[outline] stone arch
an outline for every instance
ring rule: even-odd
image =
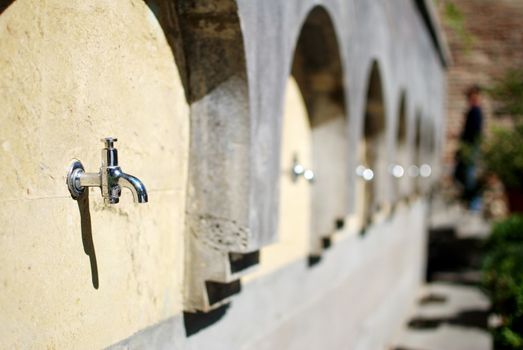
[[[191,132],[192,136],[189,173],[188,224],[191,235],[195,236],[218,249],[228,251],[242,251],[247,248],[245,244],[248,224],[248,209],[250,124],[248,86],[244,46],[236,1],[231,0],[207,1],[186,0],[177,2],[185,58],[186,80],[188,95],[191,106]],[[238,239],[228,233],[239,232]]]
[[[239,279],[247,268],[258,262],[258,254],[253,245],[253,238],[249,229],[250,160],[251,126],[248,80],[243,36],[236,0],[146,0],[159,19],[172,47],[180,48],[181,55],[176,57],[180,67],[190,108],[191,135],[186,214],[185,310],[206,312],[225,304],[229,297],[240,290]]]
[[[371,65],[366,92],[366,100],[364,113],[363,130],[363,138],[361,143],[360,156],[361,163],[356,170],[363,182],[363,195],[361,199],[361,220],[364,228],[371,223],[374,214],[381,209],[380,207],[384,204],[378,194],[378,182],[385,180],[384,175],[388,173],[387,169],[386,148],[386,124],[384,92],[382,76],[378,62],[374,60]]]
[[[186,268],[187,280],[186,309],[206,311],[222,304],[231,295],[239,291],[239,277],[245,268],[244,253],[249,248],[249,235],[250,136],[249,93],[244,45],[236,0],[187,0],[177,2],[186,63],[189,98],[191,105],[191,140],[189,170],[189,186],[187,204],[187,252],[189,259]],[[248,255],[248,265],[257,262],[256,257]]]
[[[310,125],[312,162],[310,166],[315,175],[311,188],[311,239],[310,243],[311,255],[319,256],[323,248],[328,245],[329,237],[338,229],[342,227],[347,211],[348,187],[347,158],[347,108],[343,66],[337,34],[331,16],[323,6],[316,6],[308,14],[301,28],[295,48],[291,69],[291,75],[296,81],[304,100]]]

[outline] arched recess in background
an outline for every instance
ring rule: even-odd
[[[304,174],[307,170],[309,175],[313,164],[312,149],[312,135],[309,117],[302,94],[294,78],[290,76],[286,84],[282,125],[282,138],[280,152],[279,201],[279,215],[277,241],[261,250],[261,261],[259,269],[253,275],[249,275],[246,280],[254,279],[261,275],[271,272],[292,262],[306,258],[310,254],[312,198],[312,187],[310,182],[305,178]]]
[[[191,135],[186,218],[185,310],[206,312],[225,304],[229,297],[240,290],[239,279],[247,268],[258,262],[258,254],[253,237],[249,231],[250,154],[251,130],[249,103],[249,94],[244,45],[237,5],[235,0],[146,0],[158,17],[172,46],[181,46],[183,55],[177,57],[183,76],[190,107]]]
[[[360,215],[363,230],[372,222],[373,215],[379,210],[381,205],[383,204],[378,192],[378,182],[385,180],[384,175],[388,174],[386,154],[385,105],[383,93],[383,85],[381,73],[377,61],[373,61],[368,81],[367,96],[364,119],[363,138],[360,147],[360,160],[361,162],[356,171],[360,178],[360,198],[359,202],[360,206]]]
[[[346,213],[347,191],[347,174],[346,109],[341,62],[338,44],[334,27],[329,15],[324,8],[317,6],[310,11],[302,27],[295,49],[292,63],[291,74],[286,83],[284,104],[281,125],[278,230],[277,241],[273,244],[262,249],[260,267],[256,273],[248,276],[246,280],[250,280],[291,263],[309,257],[309,263],[318,262],[322,251],[329,242],[329,236],[342,226]]]
[[[401,91],[398,113],[396,136],[396,150],[395,163],[391,170],[395,180],[395,200],[397,201],[407,194],[405,189],[406,181],[406,171],[408,167],[408,152],[407,129],[407,95],[405,90]]]
[[[345,99],[344,75],[337,36],[331,17],[323,7],[317,6],[310,11],[302,27],[295,49],[291,73],[303,95],[311,129],[312,143],[312,162],[309,166],[314,172],[315,178],[311,188],[312,203],[310,220],[311,230],[310,252],[312,256],[319,256],[323,248],[329,245],[329,238],[335,231],[343,226],[344,219],[347,213],[348,191],[347,160],[347,105]]]

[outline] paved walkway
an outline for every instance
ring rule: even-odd
[[[445,282],[433,282],[424,287],[418,304],[412,315],[408,324],[403,328],[398,337],[394,347],[397,350],[492,350],[491,336],[487,329],[487,321],[489,305],[489,301],[477,287],[452,284]]]
[[[481,243],[490,230],[487,224],[477,216],[470,215],[459,208],[436,202],[431,221],[432,227],[429,238],[428,269],[427,278],[429,282],[420,290],[420,296],[407,324],[401,330],[393,342],[392,350],[493,350],[492,339],[488,329],[488,311],[491,303],[478,286],[480,281]]]

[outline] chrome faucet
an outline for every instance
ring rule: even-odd
[[[146,189],[143,183],[137,178],[131,175],[124,173],[118,165],[118,153],[113,144],[118,140],[115,138],[109,137],[101,140],[105,146],[102,150],[102,164],[98,173],[86,173],[81,162],[77,160],[71,165],[67,176],[67,184],[70,192],[73,199],[78,199],[85,190],[86,187],[100,187],[102,195],[106,204],[115,204],[119,202],[122,187],[130,189],[135,203],[144,203],[148,202],[148,197]]]
[[[364,181],[369,182],[373,180],[375,176],[375,174],[373,170],[361,164],[356,168],[356,175],[364,180]]]
[[[293,162],[291,170],[291,176],[292,182],[296,182],[300,176],[303,176],[305,180],[312,184],[315,182],[315,173],[310,169],[306,169],[303,165],[299,163],[297,154],[293,154]]]

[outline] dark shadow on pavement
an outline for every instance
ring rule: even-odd
[[[432,293],[430,294],[425,296],[420,299],[419,302],[420,305],[437,304],[446,302],[447,301],[447,297],[445,295]]]
[[[426,278],[428,282],[443,282],[452,284],[478,287],[481,280],[481,268],[483,240],[478,238],[461,238],[457,236],[456,231],[452,228],[430,229],[429,234],[428,261]],[[482,309],[466,309],[455,315],[443,317],[415,317],[409,321],[408,328],[422,330],[434,329],[444,324],[488,330],[488,321],[489,311]],[[419,305],[438,304],[445,304],[448,298],[443,294],[433,293],[425,296],[419,300]]]
[[[433,318],[426,318],[420,317],[412,319],[408,324],[409,328],[421,330],[424,329],[433,329],[445,324],[455,325],[470,328],[476,328],[484,330],[488,330],[488,318],[489,312],[485,310],[466,310],[461,312],[453,317]]]
[[[426,274],[427,286],[427,293],[418,300],[418,310],[408,324],[408,329],[402,339],[394,350],[424,350],[420,348],[409,348],[409,343],[413,340],[417,347],[424,346],[428,349],[447,349],[443,344],[455,344],[457,349],[472,349],[469,344],[478,344],[474,338],[481,333],[481,343],[485,334],[489,337],[488,320],[489,316],[488,301],[476,293],[480,287],[481,275],[482,253],[484,234],[475,236],[459,237],[454,228],[449,227],[430,228],[428,235],[428,257]],[[472,293],[474,300],[467,300],[467,293]],[[449,339],[449,334],[453,334],[461,339]],[[485,344],[484,349],[492,349]],[[453,329],[450,333],[447,327]],[[446,325],[445,329],[439,328]],[[404,343],[407,347],[400,345]]]
[[[481,254],[482,240],[477,238],[459,238],[453,228],[442,228],[438,229],[430,229],[429,234],[428,259],[427,272],[426,276],[428,283],[440,279],[436,277],[446,276],[445,281],[458,284],[474,285],[478,282],[476,278],[470,279],[471,275],[466,273],[472,270],[479,270],[481,265]]]

